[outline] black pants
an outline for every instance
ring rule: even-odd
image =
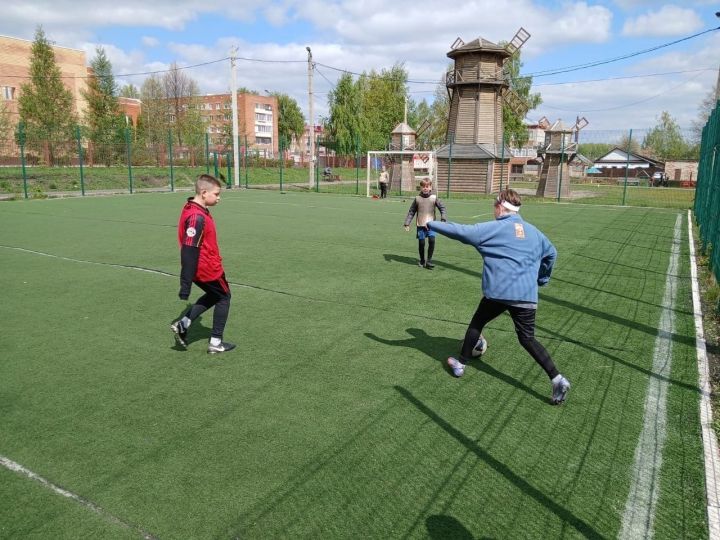
[[[431,262],[434,253],[435,243],[435,237],[429,236],[427,239],[428,248],[427,251],[427,259],[425,256],[425,251],[426,239],[419,239],[418,244],[418,250],[421,263]]]
[[[380,198],[387,198],[387,187],[388,187],[386,183],[381,183],[379,184],[380,188]]]
[[[534,337],[536,309],[516,307],[483,297],[466,331],[461,353],[461,360],[464,364],[472,358],[472,349],[476,344],[483,329],[486,324],[507,310],[513,321],[519,342],[543,369],[551,380],[559,373],[552,359],[546,349]]]
[[[213,323],[211,337],[222,338],[225,326],[228,318],[231,295],[229,286],[224,273],[219,279],[208,282],[194,281],[195,284],[205,292],[188,311],[186,315],[192,322],[203,313],[214,306]]]

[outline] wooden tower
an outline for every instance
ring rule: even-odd
[[[400,190],[403,192],[411,192],[416,190],[415,182],[413,154],[401,154],[391,159],[390,176],[390,189]],[[414,151],[416,146],[416,132],[407,123],[407,105],[405,109],[404,121],[397,125],[393,130],[391,136],[390,151]]]
[[[538,123],[545,131],[545,140],[543,148],[539,152],[543,159],[536,196],[542,197],[559,198],[570,198],[570,187],[569,162],[577,155],[578,139],[579,131],[589,124],[585,118],[578,118],[574,126],[564,125],[562,121],[558,120],[551,125],[545,116]]]
[[[501,174],[508,178],[509,148],[503,148],[503,127],[502,108],[503,102],[524,116],[528,105],[510,89],[505,67],[506,61],[529,39],[530,34],[521,28],[505,48],[479,37],[466,45],[459,37],[446,55],[454,61],[454,66],[446,75],[446,83],[450,104],[446,144],[438,150],[438,190],[447,189],[448,180],[452,191],[491,193],[499,189]]]

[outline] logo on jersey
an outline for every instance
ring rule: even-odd
[[[520,223],[515,223],[515,234],[516,238],[523,239],[525,238],[525,234],[523,225]]]
[[[195,228],[193,227],[188,227],[186,231],[186,235],[191,238],[193,238],[196,234],[197,232]]]

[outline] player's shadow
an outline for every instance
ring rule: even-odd
[[[439,336],[430,336],[424,330],[416,328],[409,328],[405,331],[413,337],[405,339],[393,340],[382,338],[372,333],[365,332],[366,337],[383,344],[392,346],[413,348],[425,354],[434,360],[439,362],[448,375],[452,375],[450,370],[445,361],[448,355],[459,350],[461,343],[456,339]],[[547,398],[520,381],[496,369],[480,358],[475,358],[467,365],[493,377],[526,393],[544,403],[548,402]]]
[[[433,540],[475,540],[472,534],[457,519],[450,516],[442,515],[432,515],[427,518],[425,522],[429,538]]]
[[[200,341],[206,341],[210,339],[211,333],[211,328],[203,325],[202,323],[203,315],[194,320],[188,331],[186,340],[189,349],[191,344]],[[174,342],[171,349],[184,352],[188,350],[178,344],[176,340],[172,337]],[[187,308],[184,308],[173,321],[178,319],[185,315]]]
[[[444,268],[466,274],[473,277],[482,278],[482,273],[439,260],[433,259],[433,264],[439,268]],[[418,262],[417,258],[410,257],[387,253],[386,252],[383,256],[386,262],[397,262],[413,266],[417,266]]]

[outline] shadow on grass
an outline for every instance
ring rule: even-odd
[[[557,298],[546,293],[540,292],[539,299],[565,308],[580,313],[601,319],[645,333],[652,336],[657,336],[658,332],[657,328],[653,326],[641,323],[622,317],[581,305],[570,301]],[[469,270],[452,264],[441,261],[433,261],[436,267],[441,267],[460,272],[470,276],[481,278],[483,273],[472,270]],[[398,262],[413,265],[417,265],[417,259],[409,257],[390,254],[384,254],[383,256],[387,262]],[[670,337],[672,341],[684,344],[690,346],[695,346],[695,337],[673,333]],[[595,288],[579,285],[577,286],[590,290],[599,291]],[[681,313],[687,313],[679,310],[674,311]],[[630,300],[640,301],[635,299]]]
[[[445,372],[451,376],[451,372],[445,360],[449,354],[459,351],[460,341],[456,339],[439,336],[430,336],[424,330],[416,328],[409,328],[405,331],[413,337],[405,339],[393,340],[382,338],[372,333],[365,333],[366,337],[383,344],[398,347],[406,347],[418,350],[441,364]],[[481,359],[476,359],[467,364],[468,366],[476,369],[524,392],[544,403],[548,402],[548,398],[514,378],[496,369]],[[532,361],[529,356],[527,361]]]
[[[589,524],[555,501],[512,470],[506,465],[491,455],[474,441],[441,417],[417,398],[408,390],[400,386],[394,386],[395,390],[410,403],[442,429],[493,469],[499,473],[526,495],[532,498],[557,516],[564,522],[572,526],[585,538],[600,539],[604,537]],[[458,538],[468,538],[466,535]],[[456,524],[463,528],[462,524]]]
[[[440,515],[432,515],[427,518],[425,522],[430,540],[474,540],[473,535],[456,519],[450,516]]]
[[[433,264],[439,268],[445,268],[459,272],[474,277],[481,278],[483,273],[471,270],[439,260],[433,259]],[[418,262],[417,258],[410,257],[386,253],[383,256],[386,262],[397,262],[414,266],[417,266]]]
[[[188,331],[186,340],[188,347],[186,348],[179,345],[172,332],[170,332],[173,336],[174,345],[170,348],[176,351],[187,352],[192,344],[199,341],[209,341],[211,334],[211,328],[203,325],[202,323],[203,315],[194,320]],[[186,305],[181,311],[173,321],[174,321],[184,316],[188,310]]]

